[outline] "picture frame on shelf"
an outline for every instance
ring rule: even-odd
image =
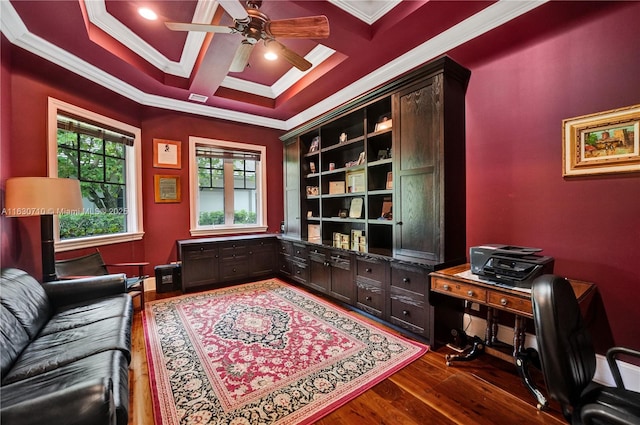
[[[348,138],[347,134],[344,132],[340,134],[339,139],[339,143],[343,143],[347,142]]]
[[[177,141],[162,139],[157,139],[153,138],[153,166],[156,168],[160,168],[181,169],[181,141]]]
[[[364,200],[363,199],[363,198],[358,197],[352,199],[350,205],[349,214],[349,218],[362,218]]]
[[[348,193],[354,193],[363,192],[366,190],[365,181],[365,170],[356,170],[354,171],[348,171],[345,173],[345,177],[347,188]]]
[[[309,164],[310,173],[315,174],[316,172],[316,166],[315,162],[311,161]]]
[[[312,139],[311,144],[309,149],[309,153],[320,151],[319,150],[320,136],[316,136]]]
[[[386,182],[385,186],[387,190],[392,190],[393,188],[393,175],[391,171],[390,171],[388,172],[387,173]]]
[[[563,177],[640,172],[640,104],[562,120],[563,132]]]
[[[170,175],[154,175],[154,198],[156,203],[177,203],[181,202],[180,176]]]
[[[357,165],[362,165],[364,164],[366,159],[365,153],[364,151],[360,153],[357,161]]]

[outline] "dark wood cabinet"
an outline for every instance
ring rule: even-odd
[[[277,273],[275,257],[277,238],[273,235],[251,235],[230,237],[181,240],[177,241],[178,251],[182,269],[182,290],[187,291],[207,287],[218,287],[250,278],[267,277]]]
[[[429,301],[429,272],[448,266],[462,263],[466,260],[465,125],[465,94],[470,72],[447,57],[441,57],[402,77],[357,98],[283,135],[285,164],[285,194],[286,237],[308,243],[310,250],[306,267],[307,286],[431,340],[434,336],[434,308]],[[298,184],[297,198],[291,189]],[[281,269],[290,273],[286,264]]]
[[[185,246],[181,251],[181,258],[183,266],[186,263],[188,267],[182,267],[182,289],[185,291],[208,285],[213,285],[219,282],[219,249],[217,244],[213,243],[204,243],[200,244]]]

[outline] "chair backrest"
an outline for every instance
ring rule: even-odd
[[[70,276],[97,276],[109,274],[106,266],[99,251],[94,252],[96,253],[70,259],[58,260],[55,263],[55,270],[58,278],[64,278]]]
[[[572,287],[567,279],[553,275],[542,275],[532,283],[532,298],[534,321],[539,354],[546,386],[551,397],[561,403],[565,417],[570,407],[576,405],[584,388],[591,383],[595,372],[596,362],[595,352],[591,339],[580,312],[579,306]]]

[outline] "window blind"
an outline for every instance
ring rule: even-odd
[[[72,114],[65,112],[64,115],[57,115],[57,127],[58,129],[86,135],[102,139],[110,142],[119,143],[129,146],[133,146],[135,137],[133,134],[114,128],[109,127],[102,124],[94,123],[84,118],[76,117]]]

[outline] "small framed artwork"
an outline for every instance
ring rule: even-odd
[[[164,168],[181,169],[181,141],[176,141],[161,139],[153,139],[153,166],[157,168]]]
[[[180,176],[166,175],[154,175],[154,187],[155,203],[177,203],[181,202]]]
[[[378,121],[375,126],[375,132],[386,130],[392,128],[392,119],[390,118],[390,114],[386,114],[388,115],[383,115],[379,117]]]
[[[389,172],[387,172],[386,183],[386,189],[389,190],[393,189],[393,176],[391,171]]]
[[[347,171],[346,176],[346,184],[349,193],[365,192],[365,170],[358,170],[356,171]]]
[[[632,106],[563,120],[563,177],[636,172],[640,172],[640,104]]]
[[[312,141],[309,150],[310,154],[312,152],[315,152],[319,150],[320,136],[317,136],[312,139]]]
[[[365,163],[365,152],[361,152],[359,155],[357,162],[357,165],[361,165]]]
[[[349,212],[349,218],[359,218],[362,216],[363,204],[363,198],[353,198],[351,201]]]
[[[316,173],[316,166],[315,162],[311,162],[309,163],[310,171],[312,174]]]

